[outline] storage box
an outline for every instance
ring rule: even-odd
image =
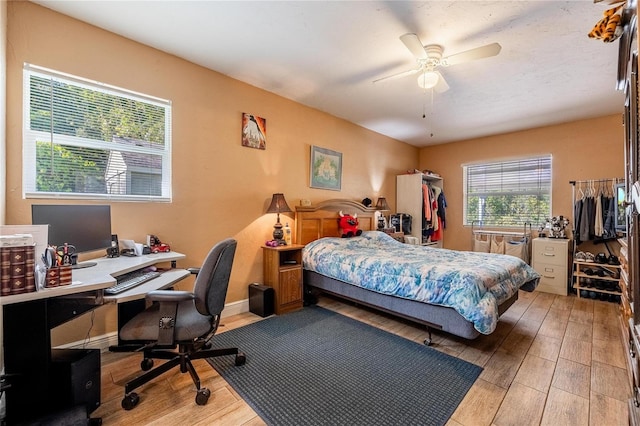
[[[272,315],[274,312],[274,288],[256,283],[249,284],[249,311],[262,317],[266,317]]]
[[[72,283],[72,269],[71,265],[62,265],[49,268],[46,271],[45,287],[49,288],[54,287],[69,285]]]
[[[6,296],[36,291],[35,282],[35,244],[23,246],[6,246],[0,247],[0,296]]]

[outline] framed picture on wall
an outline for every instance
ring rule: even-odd
[[[342,170],[342,153],[327,149],[315,146],[311,146],[310,165],[310,187],[320,189],[341,190]]]
[[[247,113],[243,113],[242,118],[242,146],[265,150],[266,148],[266,119]]]

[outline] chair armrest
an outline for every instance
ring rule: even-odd
[[[196,298],[193,293],[186,291],[162,290],[155,290],[147,293],[146,298],[151,301],[166,302],[177,302],[189,300]]]
[[[200,271],[201,268],[197,267],[191,267],[186,270],[192,274],[197,275]]]

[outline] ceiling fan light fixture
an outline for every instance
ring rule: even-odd
[[[438,82],[439,76],[437,72],[431,71],[426,71],[418,76],[418,85],[423,89],[430,89],[436,86]]]

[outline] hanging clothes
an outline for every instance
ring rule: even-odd
[[[443,237],[443,230],[441,218],[437,217],[437,224],[438,226],[436,230],[435,228],[432,236],[431,241],[438,241],[442,239]]]
[[[432,222],[434,231],[439,231],[441,223],[438,219],[438,197],[441,192],[441,188],[433,186],[432,191]]]
[[[595,199],[595,206],[594,229],[594,237],[598,238],[602,237],[603,233],[604,224],[603,219],[603,197],[600,192]]]
[[[580,236],[581,234],[580,230],[581,228],[581,219],[583,203],[583,199],[577,199],[574,204],[574,230],[573,235],[574,233],[574,239],[576,240],[576,244],[578,244],[582,241]]]
[[[615,196],[613,189],[618,179],[604,179],[602,180],[592,180],[576,182],[571,182],[578,192],[574,192],[574,204],[573,208],[574,220],[574,231],[573,235],[576,245],[586,241],[601,239],[612,239],[617,238],[617,232],[615,226],[615,218],[617,206]]]
[[[589,203],[588,201],[589,197],[585,197],[585,198],[581,200],[582,204],[580,220],[580,226],[579,231],[580,241],[590,241],[589,230]]]
[[[612,238],[616,238],[617,235],[615,225],[616,209],[617,207],[615,199],[608,197],[607,204],[607,210],[603,233],[602,237],[606,239]]]
[[[431,191],[428,185],[424,183],[422,185],[423,200],[424,206],[423,205],[424,213],[424,217],[428,223],[432,220],[431,199]]]
[[[589,239],[594,239],[595,233],[595,199],[593,195],[587,197],[588,217],[588,231]]]
[[[444,192],[442,189],[438,197],[438,216],[440,219],[442,223],[442,228],[446,228],[446,209],[447,205],[445,197]]]

